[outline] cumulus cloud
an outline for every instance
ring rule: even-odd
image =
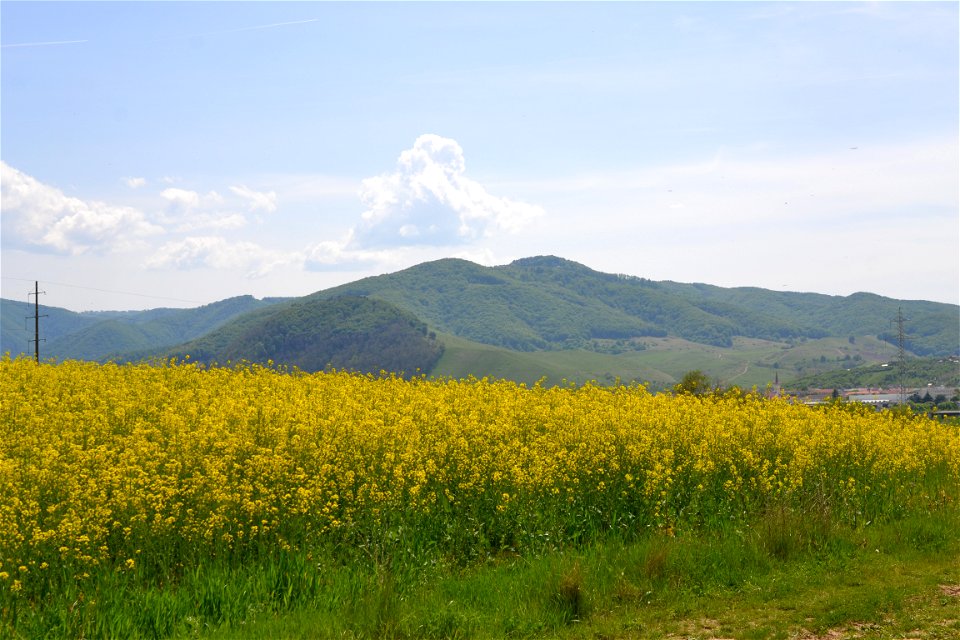
[[[243,241],[232,242],[220,236],[192,236],[180,240],[167,242],[145,261],[145,266],[154,269],[162,269],[171,268],[181,270],[204,268],[231,270],[237,269],[246,271],[247,277],[254,278],[263,276],[279,266],[301,261],[302,255],[271,251],[251,242]]]
[[[168,209],[172,211],[181,212],[188,212],[202,207],[205,208],[215,207],[223,204],[224,200],[222,196],[215,191],[210,191],[205,196],[195,191],[171,187],[164,190],[160,194],[168,203]]]
[[[405,248],[399,248],[372,250],[355,247],[353,241],[353,232],[349,231],[345,238],[338,240],[323,241],[313,244],[307,248],[303,255],[303,265],[307,270],[316,271],[352,270],[401,261]]]
[[[362,182],[360,196],[366,208],[353,233],[353,240],[359,247],[379,247],[419,245],[442,246],[461,245],[502,232],[514,233],[544,212],[539,206],[492,195],[480,184],[466,176],[463,150],[455,140],[432,134],[418,136],[412,148],[402,152],[392,173],[369,178]]]
[[[203,229],[235,229],[247,225],[246,216],[231,209],[225,198],[216,191],[212,190],[205,194],[192,190],[170,187],[160,193],[161,198],[167,202],[162,221],[179,232],[185,232]]]
[[[87,201],[68,196],[58,189],[44,184],[32,177],[0,161],[0,183],[2,187],[2,210],[4,238],[23,245],[37,247],[63,254],[77,255],[88,252],[118,251],[141,248],[145,238],[164,232],[162,228],[149,222],[141,211],[131,207],[118,206],[96,201]]]
[[[248,208],[251,212],[261,210],[269,213],[274,213],[277,209],[277,196],[274,191],[264,192],[257,192],[243,185],[229,187],[231,192],[243,198],[247,201]]]
[[[125,177],[124,182],[132,189],[137,189],[145,186],[147,182],[145,178],[141,177]]]

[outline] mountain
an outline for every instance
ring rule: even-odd
[[[310,370],[331,366],[369,371],[423,371],[433,375],[502,377],[522,381],[647,381],[655,388],[669,387],[690,370],[700,369],[722,385],[763,386],[778,378],[783,383],[805,376],[894,361],[898,351],[896,316],[903,313],[907,356],[945,357],[960,354],[960,307],[925,301],[900,301],[868,293],[840,296],[653,281],[638,277],[598,272],[577,262],[541,255],[487,268],[464,260],[446,259],[424,263],[398,272],[367,278],[297,299],[256,300],[246,295],[195,309],[83,313],[41,306],[42,356],[135,359],[185,353],[204,361],[269,360]],[[34,311],[22,302],[3,301],[3,349],[17,353],[27,348],[24,318]]]
[[[177,347],[169,354],[205,363],[221,363],[244,360],[259,362],[271,361],[311,372],[332,368],[378,374],[382,370],[410,374],[429,372],[443,352],[443,346],[421,321],[411,314],[382,301],[366,297],[342,296],[333,299],[305,298],[246,314],[197,339]]]
[[[0,353],[9,352],[14,355],[21,353],[33,353],[34,321],[35,308],[33,302],[0,299]],[[82,329],[98,322],[102,319],[90,314],[81,314],[64,309],[40,305],[39,310],[42,334],[41,351],[45,355],[47,343],[59,337]]]
[[[40,348],[42,358],[98,360],[106,360],[124,353],[139,351],[154,352],[201,336],[234,318],[256,309],[270,306],[284,300],[279,298],[259,300],[249,296],[239,296],[191,309],[162,308],[143,311],[110,311],[78,313],[54,307],[39,306],[42,342]],[[32,352],[32,345],[28,349],[27,341],[33,339],[33,324],[25,329],[25,316],[34,316],[34,306],[9,300],[2,300],[2,340],[0,351],[13,353]]]
[[[523,351],[575,349],[602,351],[639,344],[644,338],[673,337],[716,347],[731,347],[737,337],[777,341],[874,335],[893,342],[898,308],[908,319],[908,350],[922,355],[952,355],[960,352],[960,314],[956,305],[919,301],[900,301],[864,293],[844,297],[809,293],[776,292],[755,288],[722,288],[709,285],[651,281],[642,278],[598,272],[580,264],[548,255],[518,260],[505,266],[483,267],[460,259],[445,259],[421,264],[396,273],[367,278],[314,294],[310,297],[329,298],[347,294],[375,297],[409,311],[435,329],[484,344]]]

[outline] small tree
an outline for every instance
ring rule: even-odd
[[[693,370],[686,373],[683,377],[680,383],[673,388],[677,394],[685,393],[695,395],[700,395],[711,392],[713,389],[708,376],[700,370]]]

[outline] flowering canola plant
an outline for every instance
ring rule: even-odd
[[[332,372],[305,375],[252,365],[210,369],[188,363],[126,365],[67,362],[53,365],[6,357],[0,363],[0,593],[2,598],[27,597],[48,571],[81,581],[98,571],[131,571],[152,566],[159,574],[212,555],[240,560],[263,549],[308,550],[325,545],[360,545],[403,536],[408,544],[468,555],[505,547],[576,542],[607,530],[637,531],[748,520],[772,505],[829,509],[833,516],[854,524],[894,515],[910,506],[944,504],[960,497],[960,436],[956,429],[925,419],[853,406],[813,408],[736,392],[721,396],[653,395],[640,386],[527,387],[506,381],[411,379]]]

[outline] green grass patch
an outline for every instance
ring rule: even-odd
[[[522,555],[507,550],[467,564],[437,555],[407,553],[397,546],[368,553],[354,549],[328,549],[316,555],[299,552],[264,554],[255,562],[240,565],[215,558],[164,583],[149,578],[146,571],[102,572],[69,592],[48,592],[43,608],[3,612],[14,621],[12,638],[105,638],[254,639],[395,638],[399,639],[492,638],[775,638],[960,638],[960,511],[953,505],[923,514],[913,513],[894,521],[855,527],[774,507],[749,524],[707,529],[653,530],[603,537],[578,547],[546,548]]]
[[[265,564],[252,570],[237,570],[182,586],[165,600],[162,591],[141,590],[136,598],[117,598],[135,605],[115,614],[137,622],[116,630],[125,637],[163,637],[168,630],[177,638],[623,638],[897,638],[960,638],[960,601],[954,591],[960,583],[960,516],[955,509],[858,529],[814,523],[788,535],[772,532],[779,526],[796,527],[801,520],[785,512],[769,512],[751,526],[709,531],[652,532],[627,540],[612,537],[589,545],[523,556],[508,553],[465,567],[435,562],[413,567],[404,560],[335,563],[332,557],[299,571],[314,577],[298,584],[299,596]],[[157,620],[175,621],[178,601],[199,603],[189,614],[164,628]]]
[[[603,384],[612,384],[617,380],[647,382],[651,389],[669,389],[688,371],[701,370],[724,386],[763,389],[777,377],[784,385],[798,378],[834,371],[850,373],[846,370],[868,363],[888,362],[896,356],[895,347],[869,336],[858,337],[854,343],[842,338],[805,339],[788,343],[736,337],[731,348],[705,345],[677,338],[640,338],[626,342],[620,354],[584,349],[533,351],[519,351],[478,343],[448,334],[439,334],[446,351],[431,371],[432,375],[459,378],[470,376],[508,379],[531,384],[543,378],[550,384],[560,384],[564,380],[582,383],[593,380]]]

